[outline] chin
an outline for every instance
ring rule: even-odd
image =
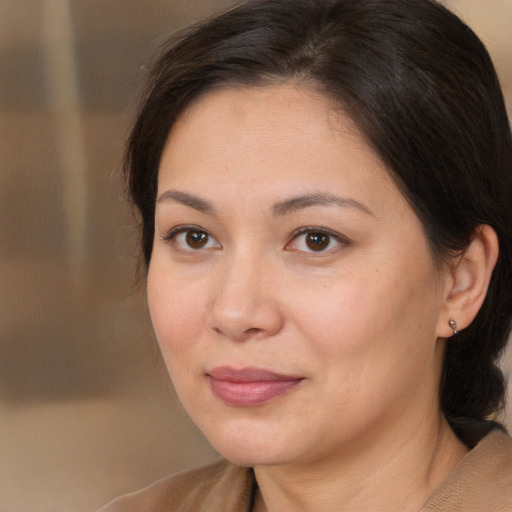
[[[252,408],[233,408],[218,404],[210,399],[197,403],[186,394],[181,395],[177,392],[183,407],[191,419],[211,445],[222,457],[239,466],[250,467],[257,465],[276,464],[281,458],[277,452],[282,450],[285,440],[280,438],[279,431],[283,431],[282,419],[269,418],[267,413],[263,413]]]
[[[221,449],[216,449],[224,458],[237,465],[246,467],[263,466],[271,466],[285,464],[283,463],[289,462],[283,453],[278,453],[271,447],[267,447],[264,449],[256,448],[247,444],[243,447],[230,446],[228,447],[221,447]]]
[[[204,429],[202,425],[198,425],[211,444],[223,457],[237,465],[250,467],[258,465],[275,465],[285,463],[295,458],[297,446],[295,442],[290,445],[270,428],[266,428],[262,425],[254,425],[243,423],[237,425],[232,423],[221,427],[217,424],[217,428],[212,429],[210,424]]]

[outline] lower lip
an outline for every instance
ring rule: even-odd
[[[243,406],[248,407],[261,405],[271,400],[288,392],[297,386],[303,379],[259,381],[252,381],[248,382],[242,381],[237,381],[221,380],[210,377],[210,383],[214,394],[226,404],[232,406]]]

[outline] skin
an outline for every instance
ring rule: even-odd
[[[474,290],[473,263],[465,258],[460,275],[452,268],[435,265],[420,221],[392,181],[385,168],[347,117],[320,94],[288,84],[258,88],[222,89],[203,96],[182,115],[169,135],[160,163],[154,247],[148,274],[148,300],[156,335],[174,386],[187,412],[219,452],[238,464],[254,466],[259,488],[253,510],[356,511],[417,510],[468,450],[454,435],[439,410],[438,391],[449,318],[456,314],[460,329],[477,313],[479,300],[469,312],[467,290]],[[213,393],[209,372],[220,365],[235,368],[255,367],[301,378],[299,385],[265,403],[250,407],[228,405]],[[310,228],[309,233],[327,230],[326,246],[314,251],[300,228]],[[489,254],[489,246],[476,239],[475,260]],[[192,248],[186,239],[192,230],[203,241]]]

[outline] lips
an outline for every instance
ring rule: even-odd
[[[279,374],[267,370],[256,368],[246,368],[239,370],[234,369],[230,367],[225,366],[215,368],[207,374],[210,382],[211,388],[215,396],[228,405],[247,407],[261,405],[271,400],[288,392],[297,386],[304,379],[301,377]]]

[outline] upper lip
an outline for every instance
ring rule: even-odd
[[[219,380],[235,382],[251,382],[274,381],[283,381],[300,380],[304,377],[293,375],[288,375],[279,373],[261,368],[253,367],[248,367],[240,369],[236,369],[228,366],[219,366],[207,372],[207,375],[215,379]]]

